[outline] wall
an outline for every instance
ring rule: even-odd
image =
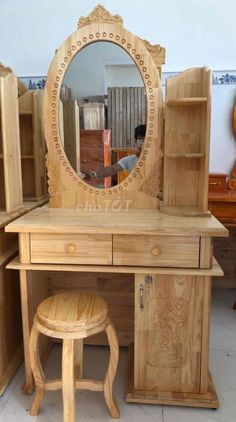
[[[131,0],[127,1],[109,0],[103,0],[102,4],[112,13],[122,15],[124,22],[124,26],[130,31],[154,44],[158,43],[166,47],[167,51],[166,65],[163,70],[167,72],[180,71],[189,67],[206,65],[217,71],[227,72],[236,74],[235,56],[236,58],[235,0],[185,0],[157,2],[157,0]],[[0,27],[0,47],[1,55],[0,59],[4,64],[12,67],[17,75],[22,76],[46,75],[47,71],[56,48],[76,29],[78,18],[89,13],[98,2],[97,0],[40,0],[36,1],[26,0],[1,0]],[[232,107],[236,102],[236,85],[213,86],[213,116],[212,139],[210,163],[210,171],[230,171],[233,165],[236,154],[236,139],[232,132],[231,117]]]

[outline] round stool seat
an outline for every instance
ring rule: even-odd
[[[99,326],[105,322],[109,323],[107,306],[104,300],[100,297],[94,294],[74,292],[65,293],[59,294],[49,297],[40,304],[37,309],[37,314],[36,316],[39,323],[50,330],[61,332],[66,332],[71,333],[81,331],[85,329],[92,329]]]

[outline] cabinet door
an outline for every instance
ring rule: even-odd
[[[145,275],[136,275],[135,284],[135,339],[134,362],[134,388],[138,390],[174,392],[199,392],[201,388],[201,365],[202,333],[204,290],[204,277],[180,275],[153,275],[148,280]]]

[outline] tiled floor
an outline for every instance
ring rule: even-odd
[[[120,420],[130,422],[215,422],[236,422],[236,311],[232,311],[232,305],[236,299],[236,291],[216,289],[213,293],[213,304],[211,338],[210,363],[211,371],[220,402],[220,408],[216,410],[210,410],[179,407],[150,405],[126,404],[124,400],[128,356],[127,349],[121,347],[118,373],[115,384],[115,393],[120,406],[121,416]],[[29,413],[32,397],[22,394],[21,387],[23,380],[23,368],[20,368],[11,384],[0,400],[0,422],[7,422],[13,421],[20,422],[36,421],[45,422],[58,422],[62,420],[62,401],[60,392],[47,392],[42,405],[39,416],[35,417],[30,416]],[[107,412],[101,392],[77,392],[77,415],[76,420],[83,422],[89,421],[104,422],[112,420]],[[99,378],[104,372],[109,354],[107,348],[99,347],[86,347],[85,360],[86,376]],[[47,369],[48,376],[59,370],[60,358],[60,346],[55,346],[48,362]]]

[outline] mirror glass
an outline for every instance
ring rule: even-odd
[[[143,81],[137,67],[128,53],[119,46],[110,42],[100,41],[90,44],[82,49],[72,60],[67,70],[61,86],[59,112],[61,137],[65,152],[72,167],[86,183],[99,188],[109,188],[121,182],[137,164],[145,132],[146,116],[146,95]],[[141,125],[137,141],[135,141],[135,128]]]

